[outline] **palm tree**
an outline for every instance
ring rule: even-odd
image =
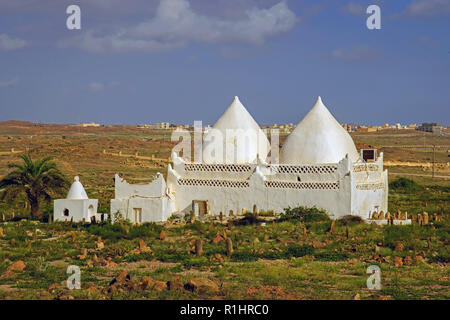
[[[0,180],[0,199],[8,198],[12,199],[23,192],[26,196],[31,207],[31,217],[41,219],[41,200],[44,199],[48,201],[51,199],[51,195],[60,193],[68,187],[69,183],[62,173],[57,167],[55,162],[49,157],[42,159],[32,160],[30,155],[19,155],[24,164],[10,164],[9,168],[15,168],[16,170],[12,171]]]

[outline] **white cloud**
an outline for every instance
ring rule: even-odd
[[[120,82],[114,80],[107,83],[100,82],[96,81],[91,82],[89,85],[89,90],[93,92],[100,92],[108,88],[112,88],[116,87],[120,85]]]
[[[284,1],[277,4],[268,9],[261,9],[255,8],[247,10],[244,18],[233,20],[199,14],[193,11],[188,0],[161,0],[158,7],[154,18],[129,27],[125,27],[110,33],[103,33],[96,30],[89,30],[77,37],[61,42],[60,47],[78,47],[85,50],[98,53],[111,52],[127,52],[131,51],[150,52],[164,51],[183,47],[192,42],[209,43],[240,43],[256,45],[263,44],[269,38],[287,32],[293,28],[298,19],[295,14],[288,7]]]
[[[10,37],[6,34],[0,34],[0,51],[9,51],[18,49],[22,48],[26,46],[26,41],[18,38],[14,38]]]
[[[441,15],[450,14],[450,0],[413,0],[407,7],[404,12],[404,15],[412,17],[431,17]]]
[[[375,48],[365,45],[356,46],[351,48],[343,49],[337,49],[333,50],[331,55],[333,59],[344,61],[352,62],[371,59],[374,59],[380,56],[380,52]]]
[[[89,85],[89,89],[93,92],[98,92],[103,91],[105,87],[103,83],[97,82],[91,82]]]
[[[0,81],[0,88],[3,87],[11,87],[15,86],[19,84],[19,79],[20,78],[16,77],[10,80],[4,81]]]

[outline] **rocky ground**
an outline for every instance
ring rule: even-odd
[[[325,216],[308,213],[287,219],[267,213],[220,221],[217,216],[191,222],[175,219],[163,224],[146,224],[134,226],[123,221],[112,225],[86,225],[66,223],[50,224],[26,220],[0,223],[0,299],[446,299],[450,299],[449,238],[450,225],[447,214],[431,215],[427,224],[415,222],[412,226],[377,226],[350,219],[333,223]],[[369,290],[366,283],[369,276],[367,269],[372,264],[381,268],[381,290]],[[81,289],[67,289],[67,270],[70,265],[79,267],[81,272]]]

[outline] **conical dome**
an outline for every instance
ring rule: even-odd
[[[84,188],[82,184],[80,183],[79,178],[80,177],[76,176],[74,177],[74,181],[70,188],[68,193],[66,199],[77,200],[81,200],[88,199],[87,193],[86,193]]]
[[[336,163],[343,159],[348,153],[350,161],[354,162],[357,161],[359,157],[354,143],[351,137],[348,133],[335,119],[322,102],[321,97],[318,97],[315,105],[306,115],[288,137],[280,153],[280,162],[286,164]]]
[[[236,96],[232,103],[211,129],[207,133],[204,137],[203,146],[203,162],[208,163],[219,163],[238,164],[251,163],[255,161],[258,155],[261,159],[265,160],[270,149],[270,145],[267,137],[256,122]],[[219,151],[222,150],[222,155]]]

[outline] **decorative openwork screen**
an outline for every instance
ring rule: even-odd
[[[337,171],[337,165],[304,165],[300,166],[296,165],[272,165],[271,167],[273,171],[277,173],[288,174],[331,174]]]
[[[253,166],[249,165],[226,164],[208,164],[188,163],[190,164],[185,164],[185,171],[194,172],[231,172],[236,173],[247,172],[251,172]]]
[[[304,183],[298,182],[293,182],[271,181],[266,181],[265,186],[269,188],[292,189],[318,190],[339,190],[339,182],[302,182]]]
[[[239,181],[225,180],[221,180],[187,179],[178,179],[178,184],[184,186],[196,186],[215,187],[236,188],[248,188],[249,186],[249,182],[247,181]]]

